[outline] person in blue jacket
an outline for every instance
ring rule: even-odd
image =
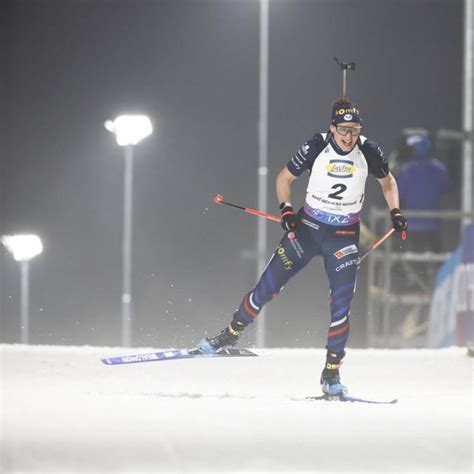
[[[276,192],[281,211],[282,227],[286,231],[255,287],[245,294],[229,325],[215,337],[201,339],[197,346],[203,353],[213,353],[235,344],[243,330],[254,321],[264,305],[273,299],[283,288],[287,281],[302,269],[316,256],[323,257],[330,288],[330,307],[331,319],[328,332],[326,362],[320,380],[323,393],[333,396],[344,394],[348,389],[340,382],[339,367],[344,356],[350,328],[349,320],[351,303],[355,290],[358,265],[358,252],[360,216],[364,200],[366,180],[370,173],[378,180],[390,211],[393,226],[399,233],[407,229],[407,223],[399,208],[399,199],[397,185],[380,146],[362,135],[362,120],[358,108],[346,99],[341,99],[333,104],[331,124],[327,133],[317,133],[302,145],[276,178]],[[291,183],[305,172],[310,173],[304,205],[296,213],[291,202]]]
[[[441,210],[443,195],[451,191],[453,187],[453,183],[450,177],[446,166],[439,160],[433,157],[431,141],[428,134],[420,133],[407,137],[407,145],[412,151],[409,161],[401,166],[396,176],[401,201],[405,210]],[[430,251],[438,252],[442,250],[439,218],[431,218],[411,217],[410,222],[410,238],[407,242],[410,249],[416,252]]]

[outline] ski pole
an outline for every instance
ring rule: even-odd
[[[384,234],[381,238],[377,240],[365,254],[359,258],[359,264],[370,254],[375,250],[384,242],[395,232],[395,228],[392,228]],[[406,231],[402,231],[401,235],[402,239],[402,240],[406,240],[407,236]]]
[[[223,204],[242,210],[246,213],[265,218],[277,222],[281,222],[281,217],[278,217],[271,214],[238,205],[224,201],[223,195],[219,194],[214,197],[214,202],[217,204]],[[288,236],[292,241],[295,237],[295,232],[289,232]]]
[[[248,208],[224,201],[223,195],[219,194],[214,197],[214,202],[218,204],[223,204],[242,210],[247,213],[261,217],[278,222],[281,222],[281,218],[264,212],[249,208]]]

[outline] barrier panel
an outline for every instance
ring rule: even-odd
[[[465,227],[462,240],[460,245],[442,266],[437,274],[436,283],[430,310],[430,315],[428,341],[430,347],[445,347],[455,345],[460,346],[473,345],[474,341],[474,223]]]

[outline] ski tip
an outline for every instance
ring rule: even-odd
[[[214,202],[217,204],[222,202],[224,199],[223,195],[219,194],[217,194],[214,198]]]

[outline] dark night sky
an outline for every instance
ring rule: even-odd
[[[255,218],[212,203],[212,196],[220,192],[229,200],[251,207],[257,206],[259,6],[255,0],[14,0],[1,2],[1,184],[0,233],[34,232],[42,237],[46,250],[31,265],[31,339],[33,343],[114,345],[120,342],[121,247],[123,154],[103,125],[104,121],[126,111],[149,114],[155,125],[155,134],[136,148],[134,173],[133,295],[136,318],[134,344],[150,346],[191,345],[207,331],[214,334],[224,326],[255,278],[255,262],[243,256],[254,248],[256,233]],[[269,155],[269,212],[278,212],[273,179],[304,140],[328,126],[330,105],[341,93],[341,74],[331,55],[357,62],[357,70],[349,76],[349,96],[361,107],[366,127],[365,134],[380,143],[387,153],[392,150],[403,127],[460,128],[462,113],[463,3],[459,0],[270,0]],[[323,346],[329,315],[326,298],[328,288],[321,261],[315,261],[287,286],[280,298],[267,307],[268,343],[274,346]],[[1,342],[19,341],[19,270],[10,255],[0,254],[1,272]],[[362,272],[353,312],[351,345],[364,344],[364,276]],[[381,190],[373,178],[369,178],[366,211],[372,204],[383,205]],[[269,223],[268,255],[282,235],[278,225]],[[305,178],[295,183],[294,204],[302,202]]]

